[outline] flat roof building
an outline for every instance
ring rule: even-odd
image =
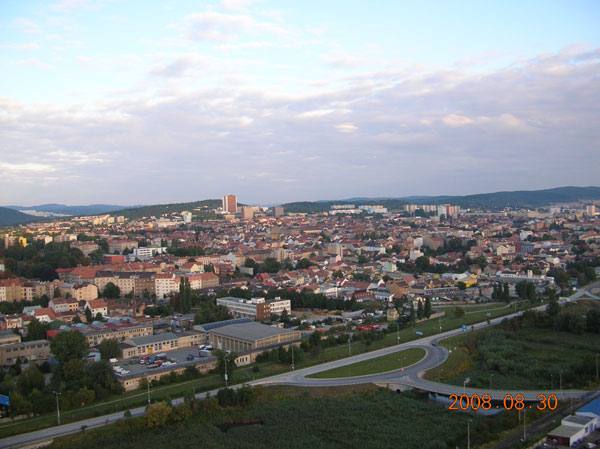
[[[288,345],[300,341],[301,337],[301,332],[296,330],[278,328],[254,322],[232,324],[216,328],[209,331],[209,340],[213,347],[217,349],[232,351],[238,353],[265,350],[284,345]]]

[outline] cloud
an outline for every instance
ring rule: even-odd
[[[16,60],[16,64],[22,66],[35,68],[45,70],[51,69],[52,67],[51,65],[39,59],[35,58],[24,58],[26,59],[21,59],[17,61]]]
[[[26,18],[17,18],[13,20],[12,25],[19,30],[25,33],[30,34],[37,34],[41,32],[39,25],[30,19]]]
[[[343,123],[335,126],[335,127],[339,132],[344,133],[353,133],[357,131],[358,127],[355,125],[351,123]]]
[[[594,185],[600,168],[600,130],[597,125],[600,108],[600,53],[593,49],[567,50],[516,63],[504,69],[474,74],[458,70],[386,70],[337,79],[309,93],[232,82],[204,83],[185,89],[199,60],[174,57],[171,62],[180,61],[180,66],[159,65],[151,86],[118,96],[110,96],[96,104],[61,106],[25,104],[0,97],[0,171],[11,176],[0,176],[0,192],[11,192],[15,203],[22,200],[111,201],[129,204],[217,197],[225,191],[237,191],[249,201],[277,202],[291,200],[362,196],[476,192],[515,188],[537,188],[552,185]],[[46,188],[42,189],[32,180],[43,175]]]
[[[151,71],[152,74],[156,76],[168,78],[181,76],[193,68],[202,68],[208,66],[208,60],[196,54],[187,54],[179,56],[176,58],[167,62],[162,62],[156,65]]]
[[[280,37],[285,37],[289,36],[289,32],[281,25],[273,22],[258,20],[250,15],[242,14],[231,14],[213,11],[189,14],[185,20],[185,25],[187,29],[187,37],[192,40],[201,41],[207,40],[212,41],[230,41],[238,38],[242,35],[267,35]]]
[[[474,120],[466,116],[458,114],[448,114],[442,118],[443,123],[449,126],[454,127],[469,125],[474,123]]]
[[[31,51],[39,49],[39,45],[37,43],[31,42],[25,42],[27,43],[13,44],[0,44],[0,48],[22,51]]]
[[[52,165],[39,163],[12,163],[0,161],[0,170],[16,173],[28,173],[51,172],[56,170]]]

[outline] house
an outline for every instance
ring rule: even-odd
[[[68,312],[73,313],[77,311],[79,303],[75,298],[54,298],[48,302],[48,307],[51,308],[56,314]]]
[[[562,419],[561,425],[549,432],[547,436],[548,443],[555,445],[560,445],[572,447],[581,441],[595,430],[594,423],[597,419],[590,416],[578,415],[570,415]]]
[[[33,317],[35,317],[38,321],[42,322],[47,323],[51,322],[57,319],[57,317],[54,311],[50,308],[39,308],[35,310],[34,309]]]
[[[84,311],[89,308],[94,318],[99,312],[103,317],[108,316],[108,306],[106,302],[102,299],[94,299],[96,300],[87,301],[84,306]]]

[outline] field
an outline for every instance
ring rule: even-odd
[[[425,350],[418,348],[413,348],[407,350],[348,365],[317,373],[307,377],[314,378],[329,378],[348,377],[361,376],[395,370],[411,365],[422,359],[425,355]]]
[[[509,330],[497,328],[478,332],[446,340],[441,343],[452,351],[446,363],[426,373],[426,378],[462,386],[465,378],[470,377],[470,386],[477,387],[537,389],[582,388],[589,388],[596,384],[595,373],[596,356],[600,354],[600,334],[575,334],[542,329],[529,329]]]
[[[434,404],[410,394],[399,394],[369,386],[362,387],[314,389],[275,388],[261,389],[257,401],[245,408],[222,408],[217,406],[210,412],[197,413],[183,422],[158,429],[147,429],[142,419],[131,419],[127,422],[61,439],[51,445],[49,449],[100,449],[116,447],[123,449],[153,448],[188,449],[201,447],[205,449],[303,448],[371,448],[400,447],[404,449],[446,449],[466,446],[467,421],[471,420],[472,447],[492,439],[497,433],[516,424],[516,416],[482,417],[450,412],[438,404]]]

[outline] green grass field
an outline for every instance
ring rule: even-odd
[[[471,386],[484,388],[543,389],[575,388],[590,388],[598,385],[595,376],[595,357],[600,354],[600,334],[585,334],[579,335],[542,329],[521,329],[516,331],[500,329],[490,329],[446,340],[441,343],[452,351],[446,363],[425,373],[427,379],[461,386],[465,378],[469,377]]]
[[[516,414],[492,417],[472,416],[462,413],[449,412],[442,406],[409,394],[400,394],[370,386],[355,386],[343,388],[309,389],[279,388],[260,389],[258,400],[245,408],[223,408],[216,406],[207,411],[201,411],[185,421],[156,429],[146,428],[143,419],[131,419],[120,424],[59,439],[49,449],[73,449],[77,448],[96,449],[112,448],[129,449],[150,448],[189,449],[250,449],[267,448],[304,449],[308,447],[318,449],[359,448],[447,449],[466,446],[467,421],[471,421],[471,447],[475,447],[494,438],[499,431],[517,425]],[[223,429],[222,424],[229,424],[229,428]]]
[[[328,370],[308,376],[310,378],[333,378],[361,376],[395,370],[411,365],[422,359],[425,355],[425,350],[418,348],[412,348],[406,350],[349,365]]]

